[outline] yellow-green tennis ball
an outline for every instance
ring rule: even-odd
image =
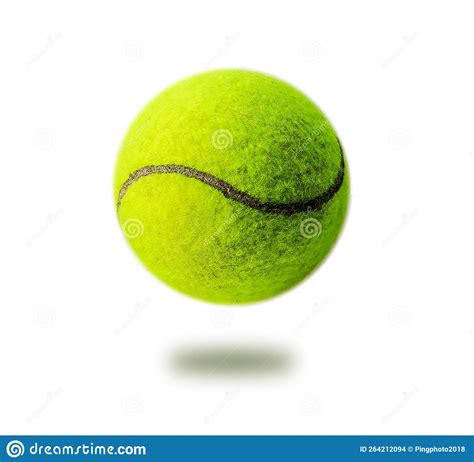
[[[116,165],[114,194],[121,227],[131,246],[145,266],[161,280],[178,290],[197,298],[220,303],[240,303],[257,301],[279,294],[299,282],[320,264],[335,242],[345,217],[349,192],[348,170],[340,144],[333,128],[315,104],[295,88],[271,76],[256,72],[239,70],[218,70],[193,76],[173,85],[150,102],[134,121],[123,142]]]

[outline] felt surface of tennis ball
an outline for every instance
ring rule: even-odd
[[[131,247],[146,267],[160,279],[172,287],[191,296],[211,302],[230,304],[254,302],[279,294],[299,282],[319,265],[333,246],[344,222],[349,196],[348,171],[340,143],[330,123],[314,103],[294,87],[274,77],[253,71],[219,70],[192,76],[171,86],[146,105],[131,126],[121,146],[115,170],[114,193],[120,225]]]

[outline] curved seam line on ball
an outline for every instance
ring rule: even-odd
[[[332,184],[325,192],[320,195],[308,200],[288,203],[264,202],[253,196],[236,188],[225,181],[220,179],[213,175],[190,167],[176,164],[150,165],[141,168],[131,173],[129,177],[123,184],[119,192],[119,198],[117,204],[117,211],[119,208],[122,200],[128,187],[141,178],[153,174],[168,174],[173,173],[196,179],[208,185],[221,192],[225,197],[248,206],[257,210],[268,213],[291,215],[298,213],[315,211],[319,210],[334,197],[341,187],[344,179],[345,167],[344,157],[342,147],[338,139],[341,156],[341,161],[337,176]]]

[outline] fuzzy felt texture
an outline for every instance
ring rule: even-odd
[[[222,70],[209,72],[188,78],[167,89],[148,104],[133,123],[122,144],[115,171],[114,198],[118,204],[120,190],[133,173],[148,166],[178,165],[211,175],[263,203],[289,204],[308,201],[323,194],[333,185],[341,166],[341,149],[333,129],[323,114],[307,97],[291,86],[273,77],[256,72],[236,70]],[[346,162],[343,182],[331,199],[317,210],[289,215],[261,211],[225,196],[222,191],[200,181],[177,173],[151,174],[130,182],[120,201],[118,216],[124,233],[134,251],[149,270],[169,285],[191,296],[218,303],[245,303],[261,300],[278,294],[300,281],[318,266],[331,249],[343,224],[349,195],[349,176]]]

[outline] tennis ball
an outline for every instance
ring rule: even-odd
[[[238,70],[216,70],[193,76],[175,84],[153,99],[141,112],[131,126],[122,144],[116,165],[114,193],[120,225],[132,248],[143,263],[153,274],[172,287],[191,296],[212,302],[229,304],[253,302],[279,294],[299,282],[320,264],[332,247],[341,229],[347,209],[349,190],[348,169],[335,131],[318,107],[299,91],[281,80],[258,72]]]

